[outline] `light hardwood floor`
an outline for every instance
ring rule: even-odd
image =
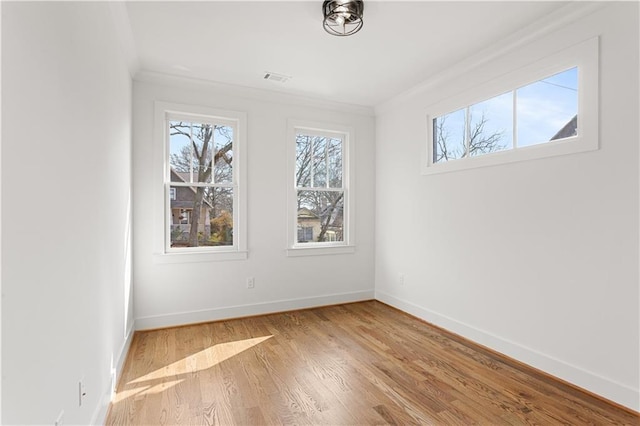
[[[418,424],[467,425],[538,424],[640,424],[638,414],[618,407],[468,341],[439,329],[376,301],[351,304],[136,333],[107,420],[108,425],[242,425],[285,424],[339,425]]]

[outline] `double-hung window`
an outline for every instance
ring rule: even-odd
[[[245,119],[244,114],[199,107],[194,107],[157,103],[156,115],[162,130],[163,154],[163,222],[162,254],[177,254],[210,255],[197,260],[213,259],[212,254],[224,259],[245,258],[245,209],[243,180]]]
[[[353,143],[350,129],[342,127],[323,124],[290,121],[289,126],[289,212],[289,255],[342,253],[353,251],[353,232],[352,203],[353,195],[350,190],[350,177],[352,170],[350,150]]]

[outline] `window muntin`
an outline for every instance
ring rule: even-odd
[[[445,162],[470,157],[475,157],[496,152],[545,143],[577,135],[578,97],[578,68],[574,67],[568,70],[552,75],[525,86],[468,106],[462,109],[433,118],[433,163]]]
[[[345,234],[345,200],[347,193],[344,177],[344,158],[346,135],[332,132],[320,132],[307,129],[295,129],[295,180],[296,228],[294,244],[342,244],[346,243]]]
[[[236,120],[212,117],[192,116],[181,114],[165,113],[166,135],[165,182],[166,193],[165,214],[165,252],[176,252],[237,250],[238,245],[234,238],[234,224],[238,222],[237,208],[238,202],[238,172],[234,170],[235,162],[234,155],[238,125]]]

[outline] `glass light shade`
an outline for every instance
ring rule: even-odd
[[[323,2],[323,17],[324,15],[323,25],[324,29],[330,34],[338,36],[346,36],[354,34],[362,28],[363,24],[363,16],[364,4],[362,0],[327,0]]]

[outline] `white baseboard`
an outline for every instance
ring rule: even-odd
[[[335,294],[306,298],[281,300],[261,303],[218,308],[197,311],[176,313],[165,315],[136,318],[136,329],[143,330],[160,328],[213,321],[279,312],[316,307],[335,304],[347,303],[374,299],[374,290],[365,291]]]
[[[371,290],[367,291],[337,294],[301,299],[293,299],[249,305],[244,305],[207,310],[141,318],[134,320],[132,326],[128,332],[115,364],[115,383],[109,380],[108,388],[104,392],[95,410],[90,425],[100,425],[105,423],[109,405],[112,399],[115,385],[120,378],[126,358],[130,348],[135,330],[152,329],[232,318],[309,308],[328,305],[354,302],[373,299],[375,293]]]
[[[90,424],[93,425],[101,425],[105,424],[108,409],[113,397],[116,385],[122,373],[123,367],[131,345],[135,329],[135,320],[128,331],[118,356],[114,368],[116,373],[109,372],[110,379],[108,385],[99,401],[98,405],[94,411]]]
[[[492,334],[433,311],[414,304],[383,292],[375,291],[375,298],[380,301],[442,328],[452,332],[496,351],[595,394],[636,411],[640,411],[640,391],[582,369],[511,341]]]
[[[436,325],[563,380],[607,399],[636,411],[640,411],[640,391],[574,366],[539,352],[454,319],[382,292],[366,291],[336,294],[300,299],[291,299],[248,305],[243,305],[190,312],[176,313],[168,315],[143,317],[136,319],[126,338],[116,364],[116,374],[119,379],[135,330],[151,329],[279,312],[375,299]],[[93,415],[91,424],[104,424],[112,394],[110,384]]]

